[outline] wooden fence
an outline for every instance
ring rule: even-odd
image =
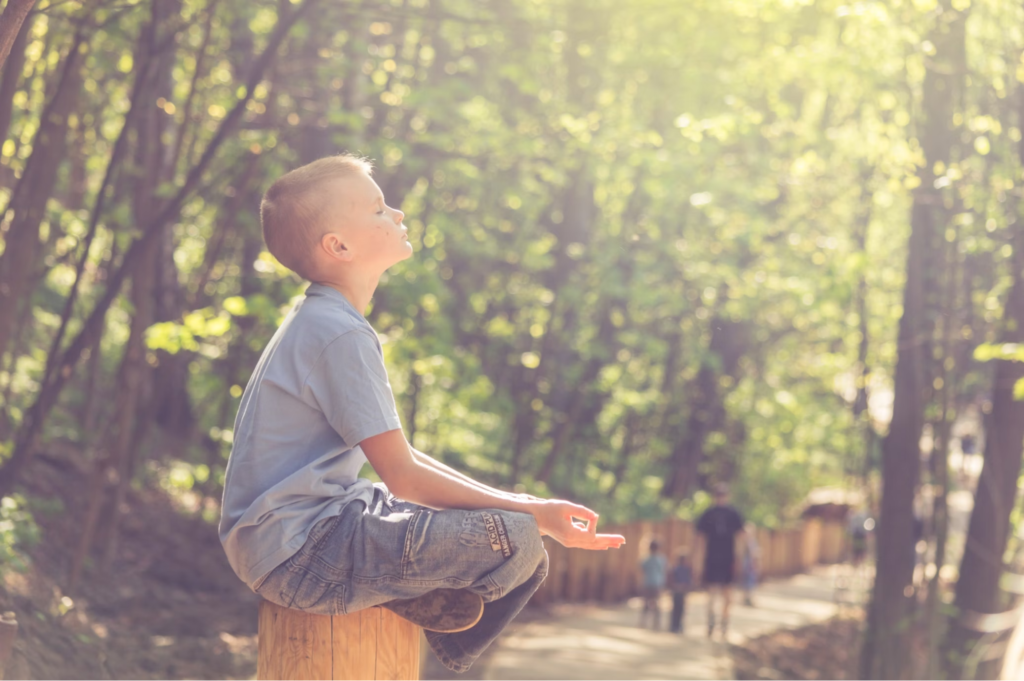
[[[640,563],[647,555],[650,541],[657,539],[670,561],[680,548],[692,549],[694,529],[692,523],[675,518],[656,522],[642,521],[620,526],[601,527],[600,532],[623,534],[627,543],[616,551],[590,551],[566,548],[548,538],[544,539],[550,560],[548,577],[532,599],[539,603],[599,601],[616,602],[640,594]],[[791,529],[779,530],[758,529],[757,536],[760,552],[760,578],[789,576],[806,570],[814,565],[840,562],[848,554],[845,523],[812,518]],[[703,555],[690,555],[696,578],[703,561]]]

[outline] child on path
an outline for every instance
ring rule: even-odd
[[[666,558],[660,551],[660,544],[654,539],[649,546],[649,556],[640,564],[643,577],[643,585],[642,589],[643,603],[640,619],[640,626],[643,627],[649,612],[651,615],[652,628],[656,630],[660,628],[660,614],[659,599],[665,587],[667,562]]]
[[[672,608],[670,620],[670,631],[674,633],[683,633],[684,629],[683,623],[685,612],[685,603],[686,595],[692,587],[693,581],[692,570],[685,550],[680,550],[677,555],[676,562],[669,573],[668,584],[672,594]]]
[[[425,627],[430,648],[449,669],[464,672],[515,616],[544,580],[548,562],[540,537],[547,534],[567,547],[601,550],[620,546],[623,536],[596,534],[597,514],[578,504],[511,493],[483,485],[412,448],[403,434],[376,333],[363,316],[384,271],[413,254],[401,211],[387,206],[365,160],[345,155],[325,158],[286,174],[269,188],[261,206],[261,221],[268,250],[286,267],[313,282],[268,343],[241,398],[224,487],[219,535],[232,568],[258,595],[282,606],[322,615],[347,614],[379,604]],[[384,483],[375,485],[356,476],[367,459]]]

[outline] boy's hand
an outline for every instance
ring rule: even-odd
[[[539,500],[531,503],[531,509],[542,534],[550,536],[567,548],[579,548],[593,550],[606,550],[610,548],[618,548],[626,541],[622,535],[596,534],[598,514],[583,506],[560,500]],[[574,521],[574,519],[584,520],[586,524]]]

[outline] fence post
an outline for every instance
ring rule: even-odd
[[[420,628],[384,608],[368,608],[349,615],[326,616],[310,614],[261,601],[259,611],[257,679],[278,679],[285,681],[304,679],[312,681],[356,679],[419,679]]]

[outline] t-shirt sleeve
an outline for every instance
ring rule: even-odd
[[[704,512],[698,519],[696,527],[697,531],[703,534],[707,535],[709,531],[709,527],[708,526],[710,521],[709,517],[710,509]]]
[[[354,447],[364,440],[382,433],[402,428],[378,341],[368,333],[353,331],[344,334],[333,340],[319,356],[303,388],[316,403],[330,424],[349,446]]]

